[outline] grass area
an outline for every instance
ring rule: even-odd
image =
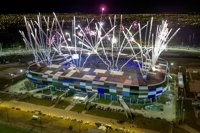
[[[93,108],[85,113],[89,114],[103,117],[108,118],[117,119],[115,120],[127,119],[124,113],[114,112],[106,111],[94,108]]]
[[[4,78],[0,78],[0,90],[1,90],[5,89],[3,88],[7,86],[11,83],[11,80],[9,79]]]
[[[64,100],[60,101],[57,105],[56,103],[55,108],[64,109],[71,104],[69,103],[71,102],[66,101],[62,101]]]
[[[20,128],[11,126],[6,124],[0,123],[0,133],[30,133],[30,131]]]
[[[52,94],[54,95],[58,95],[59,96],[65,92],[57,91],[54,93]]]
[[[167,95],[172,93],[168,92],[165,92],[160,96],[161,97],[157,99],[158,104],[159,103],[166,104],[166,102],[170,101],[170,99]]]
[[[98,103],[103,104],[110,104],[111,102],[111,100],[103,99],[99,99],[92,101]]]
[[[27,97],[23,99],[20,99],[20,101],[32,103],[38,105],[49,106],[51,106],[55,103],[48,99],[43,99],[32,97]]]
[[[131,108],[136,109],[142,110],[141,109],[145,107],[145,105],[143,104],[132,104],[128,106]]]
[[[23,123],[29,124],[29,123],[31,119],[31,116],[34,114],[30,113],[28,115],[28,113],[23,111],[9,108],[0,107],[0,120],[1,120],[0,125],[0,133],[31,133],[31,131],[25,131],[27,130],[23,128],[26,127]],[[1,124],[2,124],[1,122],[6,122],[4,123],[3,123],[3,127]],[[9,122],[11,124],[7,125],[5,125]]]
[[[171,127],[170,123],[163,119],[156,119],[150,118],[146,118],[140,115],[137,115],[134,120],[134,126],[135,124],[137,128],[144,128],[153,130],[157,131],[161,133],[166,133],[170,131],[170,125]]]
[[[116,101],[113,101],[112,104],[114,106],[120,106],[120,103]]]
[[[80,113],[85,109],[85,105],[83,104],[78,103],[78,104],[75,105],[70,111],[80,112]]]
[[[61,97],[63,97],[69,99],[73,99],[73,95],[67,95],[67,94]]]
[[[32,82],[28,80],[27,80],[25,81],[24,82],[25,88],[28,88],[26,89],[31,90],[35,89],[37,88],[33,87]]]
[[[36,114],[40,117],[40,121],[31,120],[33,113],[24,111],[7,108],[0,108],[0,120],[7,123],[9,118],[9,122],[13,124],[11,125],[18,125],[21,127],[28,127],[26,128],[30,130],[27,133],[32,133],[31,132],[31,131],[40,132],[41,132],[41,123],[43,127],[42,132],[46,133],[50,133],[56,129],[56,132],[60,133],[64,131],[64,132],[69,133],[73,133],[77,132],[86,133],[89,127],[90,128],[96,128],[96,126],[87,124],[83,124],[79,122],[68,120],[66,120],[59,118],[58,119],[59,115],[54,117],[50,117],[46,115],[44,116],[45,115]],[[0,129],[0,133],[26,133],[27,132],[22,132],[17,132],[16,130],[11,132],[7,132],[7,130],[5,131]],[[68,126],[72,126],[73,128],[73,130],[69,130]]]
[[[4,93],[0,93],[0,99],[4,101],[9,101],[13,99],[15,98],[9,94]]]
[[[43,91],[43,94],[50,95],[51,93],[52,92],[48,89],[47,89]],[[42,93],[42,91],[39,92]]]

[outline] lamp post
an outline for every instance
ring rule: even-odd
[[[0,43],[0,51],[2,51],[2,45],[4,44]]]
[[[183,109],[183,103],[184,97],[181,97],[181,101],[182,99],[181,104],[181,109]]]
[[[14,74],[13,73],[9,73],[9,74],[11,77],[11,84],[13,84],[13,80]]]
[[[105,7],[103,5],[101,8],[101,15],[100,20],[102,20],[102,17],[105,10]]]
[[[182,111],[184,111],[183,106],[183,101],[184,97],[181,97],[180,101],[181,99],[181,103],[180,114],[180,119],[181,121],[181,117],[182,117],[182,121],[183,121],[183,117],[184,112]]]
[[[6,117],[8,122],[10,122],[9,119],[8,108],[6,108]]]
[[[104,7],[101,8],[102,12],[102,16],[105,9]]]
[[[174,63],[172,61],[170,64],[171,71],[174,65]]]
[[[181,66],[179,66],[179,73],[181,69]]]
[[[182,122],[184,122],[185,114],[185,109],[184,107],[183,112]]]
[[[172,69],[173,71],[174,62],[170,62],[168,66],[168,69],[171,74]]]

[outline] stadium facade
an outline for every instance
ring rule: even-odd
[[[75,93],[79,93],[86,94],[90,96],[97,92],[99,98],[108,99],[116,101],[120,96],[128,103],[136,103],[140,102],[143,103],[144,101],[151,102],[155,98],[160,96],[168,87],[168,80],[167,76],[168,68],[168,63],[163,60],[159,60],[157,64],[157,70],[149,74],[147,79],[143,79],[139,73],[131,73],[120,71],[122,72],[116,71],[110,71],[105,69],[101,69],[89,68],[86,67],[81,70],[77,69],[77,67],[67,66],[64,67],[58,64],[53,64],[49,67],[43,66],[45,67],[39,67],[35,64],[31,65],[27,73],[27,78],[31,80],[36,88],[41,88],[50,85],[54,87],[52,89],[59,91],[63,91],[64,92],[69,89]]]

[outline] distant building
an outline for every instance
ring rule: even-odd
[[[197,96],[199,92],[200,94],[200,69],[187,69],[187,71],[189,74],[189,84],[190,92],[192,92]]]

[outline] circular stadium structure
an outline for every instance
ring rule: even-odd
[[[166,48],[168,43],[180,29],[171,34],[172,30],[168,28],[168,24],[167,21],[162,21],[161,25],[158,25],[155,34],[152,30],[153,18],[143,26],[140,26],[140,23],[136,23],[128,25],[123,23],[121,15],[118,19],[116,16],[110,17],[106,20],[101,18],[100,20],[88,19],[80,25],[76,23],[76,17],[73,18],[71,28],[66,30],[64,21],[60,22],[55,14],[52,18],[38,16],[37,21],[32,21],[25,18],[27,33],[20,31],[27,48],[31,49],[35,58],[34,62],[29,67],[27,71],[27,78],[31,80],[36,88],[41,88],[47,86],[51,86],[51,88],[60,91],[65,91],[69,90],[78,93],[83,93],[91,96],[95,94],[100,98],[116,100],[120,97],[126,102],[130,103],[134,103],[142,101],[150,101],[163,93],[168,87],[168,62],[158,57]]]

